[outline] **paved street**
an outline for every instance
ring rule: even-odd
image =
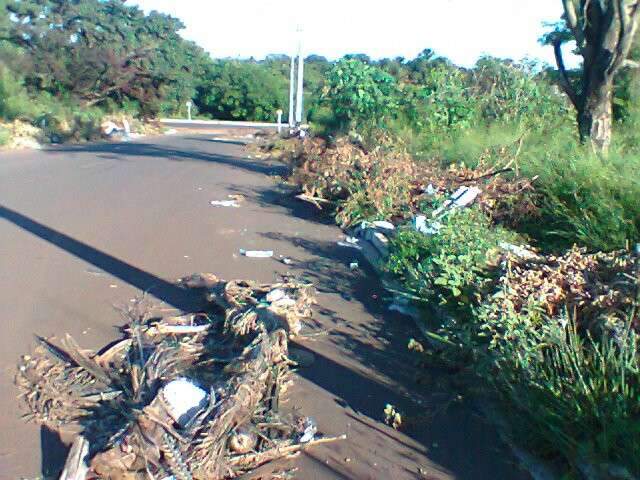
[[[450,402],[456,395],[437,372],[430,372],[423,385],[416,385],[411,366],[415,359],[406,349],[407,340],[415,333],[409,320],[386,313],[380,302],[382,288],[363,268],[351,271],[348,264],[356,259],[356,251],[336,246],[341,230],[317,218],[312,206],[292,201],[281,193],[276,177],[284,168],[252,157],[240,139],[220,141],[224,128],[215,133],[152,137],[125,143],[61,146],[48,150],[0,153],[0,316],[3,332],[0,341],[0,406],[4,413],[0,422],[0,479],[38,478],[56,471],[64,461],[65,447],[57,436],[21,420],[13,380],[16,359],[33,347],[33,335],[59,335],[69,331],[85,348],[97,348],[118,337],[115,327],[121,322],[116,309],[147,291],[153,299],[179,309],[192,309],[197,301],[173,284],[177,278],[196,272],[212,272],[225,279],[245,278],[271,282],[287,270],[316,282],[320,290],[318,312],[308,330],[321,334],[300,342],[300,346],[315,353],[315,364],[302,369],[287,405],[315,418],[324,434],[348,434],[348,440],[316,448],[289,464],[299,468],[296,479],[405,479],[414,478],[525,479],[496,435],[471,404]],[[401,434],[381,423],[385,403],[392,403],[407,415],[408,427]],[[293,259],[292,266],[273,260],[240,257],[238,249],[268,249]],[[225,200],[230,193],[247,197],[240,209],[212,207],[210,200]],[[419,477],[419,468],[428,473]]]

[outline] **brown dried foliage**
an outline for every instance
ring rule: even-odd
[[[267,462],[298,451],[310,445],[298,443],[305,420],[280,412],[281,397],[290,378],[287,340],[300,326],[300,315],[308,316],[313,299],[313,288],[290,281],[269,285],[246,281],[225,282],[210,274],[187,277],[181,284],[204,289],[210,304],[206,314],[188,315],[158,319],[136,310],[130,311],[124,338],[100,353],[83,350],[68,336],[60,343],[41,339],[35,353],[22,358],[16,380],[31,419],[57,430],[71,428],[81,433],[91,444],[91,474],[104,479],[164,478],[219,480],[236,477]],[[167,382],[180,377],[189,377],[210,393],[209,403],[184,426],[172,419],[162,388]],[[244,320],[251,311],[257,312],[251,325]],[[264,300],[268,294],[273,301]]]
[[[623,325],[637,300],[638,290],[638,282],[635,259],[628,251],[587,253],[585,248],[574,247],[561,255],[540,256],[537,260],[523,261],[513,256],[509,256],[506,263],[506,273],[499,279],[499,292],[491,301],[496,307],[496,311],[507,308],[519,313],[526,308],[537,308],[550,317],[557,317],[565,307],[581,322],[581,327],[588,329],[614,327]]]

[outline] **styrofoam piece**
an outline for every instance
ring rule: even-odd
[[[374,221],[373,224],[376,228],[387,230],[395,230],[395,225],[392,223],[388,221],[383,221],[377,220],[379,221]]]
[[[237,202],[236,200],[214,200],[209,203],[213,206],[220,207],[228,207],[239,208],[240,206]]]
[[[169,382],[163,387],[162,392],[163,398],[166,404],[169,415],[180,425],[184,427],[195,415],[207,405],[208,401],[208,394],[202,389],[186,378],[179,378]]]
[[[280,289],[275,289],[266,294],[266,301],[270,303],[275,302],[282,299],[286,297],[286,293],[284,290]]]
[[[459,188],[451,195],[450,199],[455,206],[460,208],[465,207],[473,203],[481,191],[478,187],[472,186],[470,187],[464,186]]]

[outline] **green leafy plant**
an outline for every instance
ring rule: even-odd
[[[463,129],[471,126],[478,113],[478,100],[472,96],[470,87],[462,71],[451,65],[441,64],[426,70],[423,74],[422,82],[418,84],[411,83],[403,85],[404,99],[403,103],[404,109],[409,120],[415,128],[432,132],[444,133],[446,129],[457,128]]]
[[[9,142],[10,138],[11,135],[9,131],[1,126],[0,127],[0,146],[4,146],[5,145]]]
[[[322,100],[330,106],[338,123],[342,128],[357,129],[382,125],[396,114],[398,108],[397,87],[395,79],[390,75],[376,67],[367,64],[355,59],[343,59],[336,63],[327,75],[322,93]]]
[[[468,310],[470,306],[479,302],[482,293],[491,282],[493,276],[492,266],[499,252],[498,246],[501,241],[514,241],[517,237],[508,231],[493,227],[488,218],[475,207],[463,210],[454,209],[443,219],[439,221],[438,234],[428,235],[409,229],[404,229],[392,240],[388,267],[389,271],[398,276],[407,290],[424,302],[436,302],[455,311]]]

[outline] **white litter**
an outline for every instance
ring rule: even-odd
[[[228,207],[239,208],[240,206],[237,202],[236,200],[214,200],[209,203],[213,206],[220,207]]]
[[[359,263],[356,261],[352,262],[351,262],[349,266],[350,270],[357,270],[359,267]]]
[[[244,256],[254,258],[268,258],[273,257],[274,253],[273,251],[269,250],[270,251],[264,250],[265,251],[255,250],[247,250],[241,249],[240,248],[239,253]]]
[[[408,304],[403,303],[393,302],[388,307],[388,311],[395,311],[403,315],[413,318],[419,317],[419,313],[416,308]]]
[[[209,324],[199,325],[166,325],[160,324],[157,328],[160,333],[180,335],[185,334],[185,335],[201,333],[207,331],[210,326]]]
[[[431,196],[436,194],[437,193],[437,189],[430,183],[424,190],[424,193]]]
[[[353,248],[358,250],[362,250],[362,248],[360,245],[346,242],[344,241],[338,241],[337,244],[339,246],[349,248]]]
[[[271,302],[271,307],[280,308],[290,308],[296,305],[296,300],[293,299],[288,296],[286,296],[272,303]]]
[[[374,221],[373,224],[375,227],[386,230],[395,230],[395,227],[393,223],[386,221]]]
[[[481,192],[480,188],[474,187],[468,187],[464,186],[455,191],[450,198],[454,205],[461,208],[469,205],[474,202],[476,198]]]
[[[275,302],[286,297],[286,293],[284,290],[280,289],[275,289],[271,291],[266,295],[266,301],[270,303]]]
[[[202,389],[189,380],[184,378],[180,378],[170,382],[162,388],[162,397],[166,404],[168,412],[173,419],[183,427],[187,425],[192,418],[201,410],[205,407],[208,402],[207,393]]]
[[[312,418],[308,417],[304,423],[304,430],[302,435],[298,442],[303,443],[307,443],[313,440],[317,431],[317,427],[316,423]]]
[[[107,121],[102,123],[101,127],[104,135],[109,136],[113,134],[114,132],[118,132],[120,130],[119,128],[114,122],[110,121]]]
[[[442,228],[442,224],[436,221],[429,221],[425,215],[417,215],[413,220],[413,226],[415,230],[426,235],[433,235],[438,234],[441,228]]]

